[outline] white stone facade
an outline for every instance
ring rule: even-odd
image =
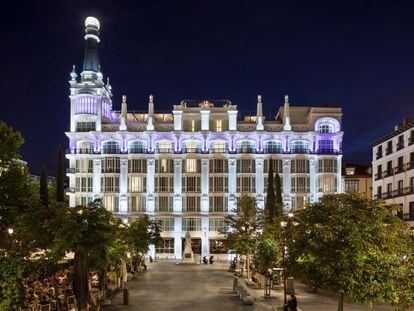
[[[390,204],[397,204],[402,206],[401,210],[398,214],[399,217],[407,221],[414,230],[414,121],[405,119],[403,125],[398,125],[393,132],[377,141],[373,145],[373,194],[374,198],[381,198]]]
[[[96,198],[101,198],[105,207],[119,216],[132,218],[144,213],[162,221],[164,244],[156,253],[178,259],[182,256],[182,240],[188,230],[194,240],[195,253],[204,255],[223,253],[221,242],[225,215],[232,212],[240,195],[247,194],[255,197],[259,208],[263,208],[266,196],[267,174],[269,159],[274,161],[274,169],[282,179],[284,204],[287,210],[298,209],[318,200],[323,194],[341,192],[342,131],[341,126],[342,113],[340,108],[314,107],[291,107],[287,95],[283,106],[279,109],[275,118],[266,120],[262,112],[262,97],[258,96],[256,116],[239,117],[237,106],[228,101],[187,100],[175,105],[169,114],[154,113],[154,96],[149,96],[148,113],[127,112],[127,97],[122,96],[121,111],[113,110],[111,87],[108,82],[104,84],[100,71],[83,70],[79,80],[74,68],[70,82],[70,131],[65,133],[69,139],[69,148],[66,156],[69,161],[68,176],[70,180],[69,202],[71,206],[88,203]],[[90,36],[86,40],[100,40]]]

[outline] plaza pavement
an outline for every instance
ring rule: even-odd
[[[105,307],[105,310],[136,310],[155,311],[172,310],[189,311],[229,310],[233,311],[242,310],[274,310],[276,305],[281,305],[283,301],[282,291],[273,291],[272,298],[263,300],[263,290],[255,290],[255,294],[261,298],[252,306],[245,306],[232,292],[232,274],[226,272],[228,263],[216,263],[212,265],[177,265],[169,260],[155,263],[149,264],[147,271],[138,274],[134,280],[129,281],[127,285],[130,289],[129,306],[122,305],[122,293],[117,295],[110,306]],[[301,284],[295,284],[299,308],[304,311],[337,311],[337,301],[336,297],[320,292],[314,293]],[[368,311],[369,307],[350,303],[345,303],[345,311]],[[387,306],[374,306],[373,311],[391,311],[395,309]]]

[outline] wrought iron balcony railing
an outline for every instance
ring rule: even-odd
[[[404,143],[405,142],[401,141],[397,143],[396,149],[397,151],[403,149],[404,147]]]
[[[395,167],[394,170],[394,174],[398,174],[402,172],[404,172],[404,165],[399,165]]]
[[[393,148],[391,147],[387,147],[386,150],[386,155],[390,155],[393,151]]]
[[[283,154],[283,149],[281,148],[275,148],[267,147],[269,148],[264,148],[264,153],[269,154]]]
[[[145,154],[147,153],[147,149],[145,148],[130,148],[128,151],[128,153],[133,154]]]

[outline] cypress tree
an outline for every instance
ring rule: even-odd
[[[277,173],[275,177],[274,185],[275,191],[275,217],[281,217],[283,214],[283,208],[282,191],[280,175]]]
[[[265,209],[265,214],[268,223],[272,223],[276,215],[276,202],[274,186],[274,180],[273,163],[272,159],[269,159],[268,177],[267,192],[266,202]],[[280,181],[279,179],[279,183],[280,185]]]
[[[62,149],[60,145],[58,147],[58,153],[56,179],[56,201],[59,202],[64,202],[64,167]]]
[[[39,194],[40,201],[43,206],[48,207],[49,200],[48,197],[48,187],[47,178],[48,176],[47,171],[45,166],[43,164],[41,171],[40,177]]]

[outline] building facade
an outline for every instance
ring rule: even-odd
[[[345,164],[342,169],[344,192],[355,192],[372,199],[372,167],[364,165],[359,165]]]
[[[401,125],[397,125],[393,132],[376,141],[373,145],[373,186],[373,197],[383,199],[390,204],[397,204],[401,206],[401,210],[397,213],[400,218],[406,220],[414,229],[414,118],[409,119],[405,119]]]
[[[79,78],[74,67],[70,81],[70,129],[66,134],[69,139],[69,148],[66,156],[69,161],[68,176],[70,180],[69,197],[70,205],[86,204],[97,198],[101,198],[105,207],[120,217],[136,217],[144,212],[162,223],[163,245],[155,251],[163,256],[181,259],[185,232],[191,233],[195,253],[203,255],[227,253],[222,242],[222,232],[225,228],[224,217],[235,208],[237,199],[242,194],[255,196],[259,208],[263,208],[266,195],[267,173],[270,160],[282,180],[284,202],[287,210],[298,209],[318,200],[323,194],[341,192],[341,151],[343,133],[341,129],[341,108],[313,107],[292,107],[286,95],[284,103],[273,120],[265,120],[262,111],[262,98],[258,95],[256,115],[240,118],[236,105],[229,101],[185,100],[174,106],[171,113],[161,114],[154,112],[154,96],[149,96],[147,113],[128,112],[126,96],[122,96],[121,111],[113,110],[112,91],[108,80],[105,84],[100,70],[98,49],[100,24],[95,18],[88,17],[85,22],[85,52],[83,68]]]

